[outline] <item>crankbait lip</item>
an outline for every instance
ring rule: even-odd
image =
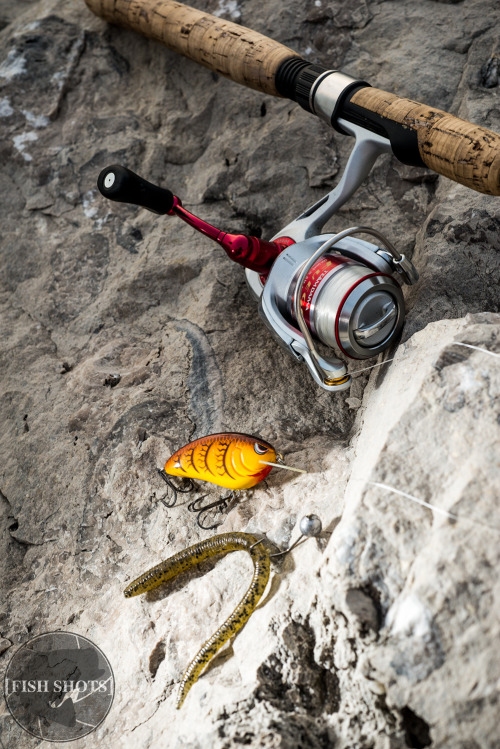
[[[293,467],[287,465],[282,463],[275,463],[273,462],[260,460],[259,462],[264,464],[267,465],[275,467],[282,468],[300,473],[307,473],[307,471],[306,470]]]

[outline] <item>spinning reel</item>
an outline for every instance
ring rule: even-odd
[[[354,359],[365,359],[376,356],[397,340],[404,323],[404,301],[399,281],[413,285],[418,279],[418,274],[412,263],[376,230],[365,227],[353,227],[334,235],[320,233],[326,222],[357,189],[380,154],[392,151],[389,140],[345,120],[339,120],[338,124],[357,139],[341,180],[335,188],[282,230],[270,242],[242,234],[228,234],[210,225],[183,208],[181,201],[168,190],[153,185],[122,166],[109,166],[98,177],[98,187],[102,195],[112,200],[139,205],[159,214],[177,215],[199,231],[219,243],[231,259],[245,267],[250,292],[259,305],[259,314],[277,341],[297,360],[305,363],[316,383],[325,390],[335,391],[348,389],[351,379],[344,362],[336,356],[319,354],[317,340],[329,349]],[[360,239],[358,235],[369,235],[377,240],[376,244]]]

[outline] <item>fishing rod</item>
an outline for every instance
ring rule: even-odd
[[[103,195],[113,200],[141,205],[160,214],[176,215],[223,246],[229,257],[245,267],[249,290],[259,305],[259,313],[278,342],[298,360],[305,363],[316,383],[326,390],[343,390],[351,386],[346,364],[336,356],[320,354],[316,341],[349,358],[364,359],[377,355],[397,339],[404,324],[404,301],[399,282],[414,284],[419,276],[412,263],[375,229],[354,226],[335,235],[320,233],[327,220],[354,194],[381,153],[391,153],[404,164],[428,168],[477,191],[490,195],[500,195],[500,135],[437,109],[380,90],[351,76],[308,62],[291,49],[255,31],[170,0],[84,0],[89,8],[108,22],[134,30],[236,82],[266,94],[289,98],[343,134],[353,136],[355,140],[347,165],[336,187],[276,234],[269,242],[244,235],[229,235],[190,213],[169,190],[155,186],[118,164],[107,168],[99,175],[98,186]],[[359,239],[359,234],[369,234],[377,243]]]

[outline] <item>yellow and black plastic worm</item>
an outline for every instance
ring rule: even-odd
[[[234,532],[218,535],[189,547],[152,568],[128,585],[123,594],[128,598],[146,592],[176,577],[183,572],[191,569],[211,557],[223,555],[234,551],[243,550],[249,553],[253,561],[254,569],[252,580],[247,592],[229,617],[205,643],[193,659],[183,675],[180,685],[176,704],[177,710],[181,707],[189,691],[209,662],[225,643],[239,631],[248,620],[255,609],[266,588],[270,573],[270,559],[269,552],[257,537],[248,533]]]

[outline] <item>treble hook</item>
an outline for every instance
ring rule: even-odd
[[[187,484],[186,488],[176,487],[173,482],[169,475],[166,473],[164,469],[157,469],[159,474],[172,491],[173,495],[173,501],[167,502],[164,498],[168,496],[168,492],[163,498],[160,498],[160,501],[168,508],[175,506],[177,499],[177,493],[187,493],[192,491],[196,489],[196,486],[194,482],[191,478],[184,479]]]
[[[214,525],[206,526],[203,524],[201,519],[203,514],[216,507],[218,507],[221,513],[226,509],[229,501],[235,499],[235,492],[231,490],[230,494],[225,497],[221,497],[215,501],[205,505],[201,505],[200,502],[208,495],[204,495],[191,501],[188,505],[188,510],[197,514],[197,525],[203,530],[211,530],[217,528],[219,524],[215,523]]]

